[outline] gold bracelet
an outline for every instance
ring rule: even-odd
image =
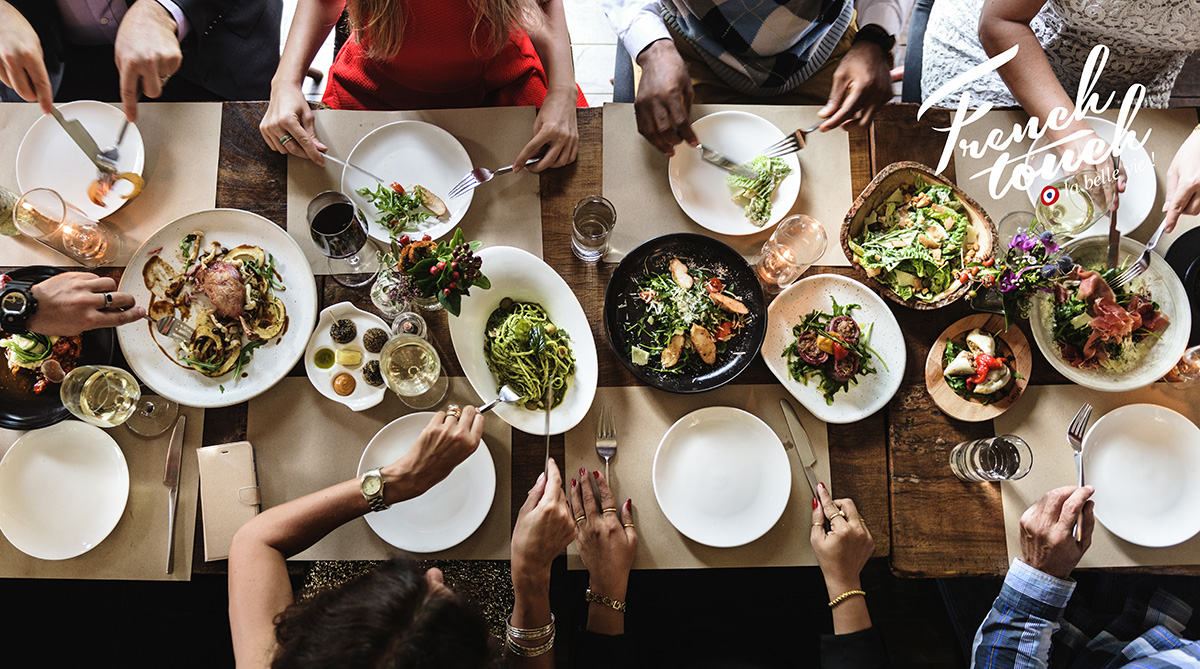
[[[867,594],[862,590],[850,590],[840,595],[828,602],[828,606],[831,608],[835,607],[847,599],[853,596],[864,596]]]
[[[537,628],[518,628],[511,625],[511,615],[506,624],[507,629],[506,632],[508,637],[518,640],[537,640],[553,634],[555,630],[555,618],[552,612],[550,624]]]
[[[585,594],[585,601],[592,602],[601,604],[622,613],[626,613],[626,602],[610,598],[606,596],[595,593],[588,587]]]
[[[528,647],[517,644],[515,640],[510,636],[506,638],[506,645],[510,652],[521,657],[536,657],[544,654],[553,648],[556,634],[552,631],[547,642],[538,646]]]

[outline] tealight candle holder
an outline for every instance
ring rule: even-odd
[[[64,200],[55,190],[39,188],[24,193],[14,206],[12,215],[14,224],[20,233],[39,242],[88,268],[94,268],[115,262],[120,252],[122,245],[120,234],[108,224],[93,220],[80,210]]]

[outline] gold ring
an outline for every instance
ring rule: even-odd
[[[821,523],[813,523],[812,526],[815,527],[824,527],[824,523],[823,522]]]
[[[866,519],[861,517],[857,520],[864,525],[868,524],[867,523],[867,521],[865,520]]]
[[[602,513],[610,513],[608,512],[617,513],[618,509],[613,507],[609,507],[609,508],[602,509]]]
[[[448,416],[452,416],[457,419],[461,418],[462,412],[461,408],[458,405],[452,404],[446,408],[446,412]]]
[[[586,514],[582,514],[574,519],[574,522],[578,524],[579,523],[586,519]]]
[[[634,523],[625,523],[624,522],[623,527],[628,528],[633,528],[635,527]]]
[[[168,76],[163,76],[159,77],[160,83],[160,85],[165,85],[169,80],[171,78],[170,75],[166,75]]]
[[[279,142],[281,146],[285,145],[293,139],[290,135],[285,135],[279,138]]]
[[[844,511],[845,510],[839,510],[837,513],[832,515],[829,520],[831,521],[835,518],[840,516],[844,519],[848,518],[847,517]]]

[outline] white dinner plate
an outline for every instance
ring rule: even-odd
[[[98,177],[98,169],[51,115],[41,115],[26,133],[17,151],[16,174],[18,188],[21,193],[36,188],[51,188],[91,218],[99,220],[117,211],[128,201],[121,196],[132,193],[133,185],[125,180],[118,181],[104,199],[104,206],[95,205],[88,196],[88,188]],[[78,120],[102,150],[114,144],[125,117],[120,107],[96,101],[83,100],[56,105],[66,120]],[[119,148],[118,172],[131,172],[143,176],[145,157],[143,139],[135,123],[130,125]]]
[[[1155,167],[1148,152],[1144,147],[1129,145],[1120,157],[1122,164],[1121,170],[1127,177],[1126,190],[1121,196],[1118,211],[1118,230],[1126,236],[1141,226],[1151,212],[1157,195],[1157,180]],[[1086,117],[1086,121],[1100,138],[1110,145],[1116,136],[1117,124],[1102,118]],[[1031,204],[1036,206],[1043,187],[1063,177],[1064,173],[1059,165],[1051,178],[1036,177],[1027,191]],[[1109,216],[1104,217],[1075,237],[1108,234]],[[1038,165],[1047,153],[1055,153],[1052,149],[1031,156],[1027,162],[1034,161],[1032,165]]]
[[[576,362],[576,370],[562,403],[551,411],[550,434],[563,433],[578,424],[588,412],[595,396],[598,377],[597,353],[589,321],[573,291],[557,272],[535,256],[521,249],[500,246],[484,248],[476,254],[482,261],[481,270],[491,282],[491,289],[483,291],[473,288],[469,297],[463,297],[460,316],[449,318],[450,332],[457,357],[475,392],[486,402],[496,398],[499,386],[498,379],[488,367],[483,348],[487,320],[503,299],[541,304],[554,324],[568,333]],[[500,403],[493,411],[511,426],[530,434],[541,435],[546,434],[544,412],[525,409],[523,405]]]
[[[446,220],[429,217],[418,232],[400,233],[419,236],[428,234],[434,241],[456,228],[466,214],[473,198],[473,190],[452,200],[448,194],[473,168],[469,155],[457,139],[442,128],[425,122],[408,120],[395,122],[379,127],[361,139],[346,160],[387,180],[401,184],[405,188],[420,185],[439,197],[446,205],[448,212]],[[379,223],[380,213],[366,198],[356,191],[361,188],[375,189],[378,182],[356,170],[343,167],[341,190],[352,199],[357,207],[367,215],[369,236],[386,244],[391,240],[388,229]]]
[[[1188,346],[1192,320],[1188,295],[1178,275],[1162,257],[1152,252],[1148,269],[1131,284],[1137,289],[1149,291],[1151,297],[1171,322],[1166,328],[1142,342],[1149,347],[1136,363],[1117,371],[1101,366],[1090,368],[1078,368],[1065,361],[1053,336],[1053,293],[1035,293],[1031,303],[1029,322],[1036,346],[1055,369],[1070,381],[1085,387],[1106,392],[1122,392],[1145,387],[1165,376],[1178,362]],[[1105,266],[1107,251],[1107,238],[1091,236],[1073,240],[1063,245],[1062,252],[1084,267],[1097,268]],[[1121,237],[1118,259],[1118,266],[1132,265],[1145,249],[1144,245],[1127,237]]]
[[[1086,483],[1096,488],[1093,496],[1095,517],[1116,535],[1134,544],[1152,547],[1164,547],[1182,543],[1200,532],[1200,429],[1184,416],[1170,409],[1150,404],[1137,404],[1116,408],[1095,422],[1084,437],[1082,457]]]
[[[704,161],[699,150],[686,144],[680,144],[669,161],[668,172],[671,191],[684,212],[696,223],[714,232],[734,236],[748,235],[771,229],[786,215],[797,199],[801,179],[800,166],[795,152],[782,158],[793,170],[775,190],[771,198],[772,205],[771,216],[767,224],[759,228],[745,217],[745,209],[731,200],[733,192],[726,180],[730,173]],[[763,150],[784,138],[784,134],[772,123],[758,116],[743,111],[722,111],[698,119],[691,126],[702,145],[719,152],[738,163],[746,163],[760,155]]]
[[[654,457],[652,476],[655,497],[664,514],[676,529],[697,543],[717,547],[732,547],[746,544],[762,536],[776,524],[787,505],[791,488],[791,468],[781,441],[772,429],[752,414],[732,407],[714,406],[697,410],[679,419],[664,435]]]
[[[130,479],[126,460],[117,443],[103,429],[73,420],[25,433],[15,442],[0,461],[0,530],[14,547],[33,557],[46,560],[60,560],[72,558],[91,550],[108,536],[122,517],[129,495]]]
[[[368,514],[365,519],[373,531],[391,545],[410,552],[427,553],[448,549],[470,537],[484,521],[493,503],[496,484],[495,466],[487,445],[481,441],[478,448],[443,480],[419,497],[393,505],[385,511]],[[361,477],[368,470],[390,465],[408,452],[433,415],[430,411],[403,416],[383,427],[369,442],[359,462],[357,475]]]
[[[768,328],[761,352],[768,367],[790,393],[815,416],[824,422],[842,424],[855,422],[870,416],[886,405],[899,389],[906,366],[906,349],[903,334],[897,321],[885,302],[874,292],[859,282],[839,275],[821,274],[798,281],[777,296],[768,308]],[[857,377],[859,383],[850,385],[848,390],[836,394],[832,405],[826,403],[824,395],[818,388],[819,381],[814,377],[807,384],[791,378],[783,351],[794,341],[793,328],[812,310],[832,312],[831,295],[840,305],[857,304],[861,306],[850,313],[864,334],[870,325],[871,331],[867,342],[879,357],[874,364],[876,374]]]
[[[309,380],[321,394],[356,411],[361,411],[376,406],[383,400],[387,385],[371,386],[365,382],[362,371],[367,361],[379,361],[379,353],[368,352],[363,344],[363,336],[370,328],[379,328],[390,334],[390,327],[377,315],[359,309],[348,302],[340,302],[321,311],[314,331],[309,341],[305,356],[305,368]],[[314,355],[321,347],[336,351],[340,349],[353,349],[362,353],[362,362],[351,369],[336,363],[328,369],[319,369],[314,362]],[[330,328],[336,319],[348,318],[355,324],[357,332],[354,340],[346,344],[335,344],[330,334]],[[355,380],[354,392],[346,396],[338,395],[333,388],[333,378],[342,373],[349,373]]]
[[[193,213],[169,223],[149,237],[131,258],[121,278],[120,290],[131,293],[138,304],[147,305],[151,296],[141,272],[152,251],[161,247],[160,255],[175,267],[183,266],[177,250],[182,238],[194,231],[204,232],[203,247],[216,240],[228,249],[243,244],[258,245],[275,259],[275,266],[285,290],[275,292],[286,308],[287,322],[282,335],[254,351],[252,360],[242,370],[244,377],[235,379],[232,372],[213,378],[174,363],[163,349],[174,352],[173,341],[157,333],[149,321],[141,321],[117,328],[118,340],[131,369],[138,378],[158,394],[187,406],[211,408],[233,405],[251,399],[275,385],[295,366],[305,352],[316,319],[317,301],[315,281],[309,263],[297,243],[279,226],[257,214],[235,209],[212,209]]]

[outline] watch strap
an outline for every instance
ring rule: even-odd
[[[384,480],[380,469],[376,468],[368,471],[364,473],[360,486],[360,490],[370,506],[372,512],[384,511],[390,507],[384,500]],[[371,494],[366,492],[365,483],[368,478],[376,478],[379,482],[379,488],[375,493]]]
[[[857,43],[861,41],[867,41],[878,45],[887,55],[890,61],[894,66],[894,58],[893,49],[897,39],[884,28],[877,24],[868,24],[860,28],[853,39],[853,43]]]
[[[9,280],[0,291],[0,326],[4,331],[12,334],[25,332],[27,319],[36,312],[38,303],[32,292],[33,282],[17,280]],[[14,293],[19,294],[23,297],[21,309],[10,309],[7,303],[9,295]]]

